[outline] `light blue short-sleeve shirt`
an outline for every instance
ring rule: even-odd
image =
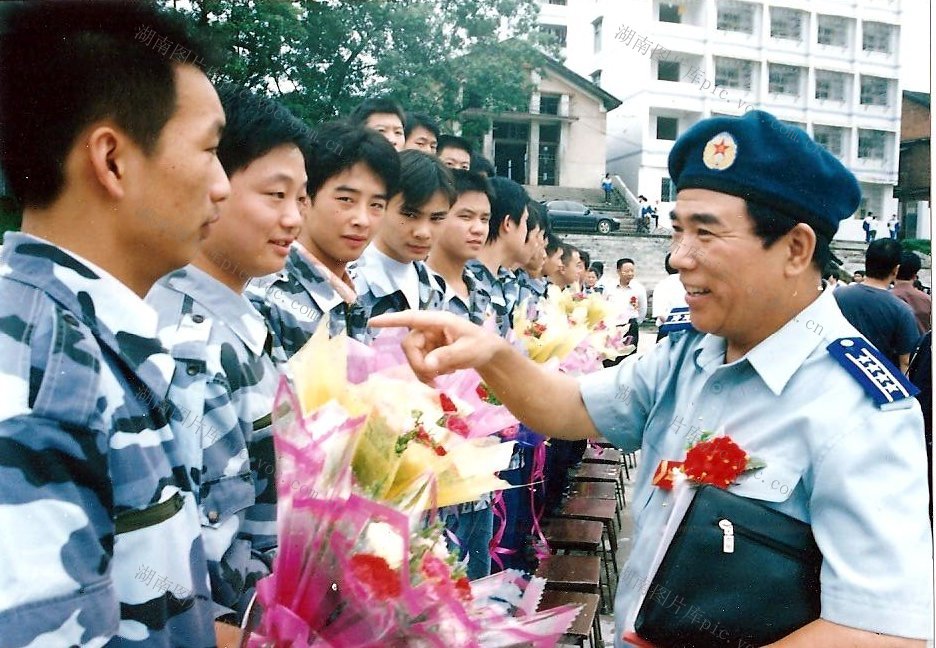
[[[660,460],[683,460],[687,446],[704,431],[723,431],[751,455],[766,461],[767,468],[743,475],[730,489],[811,524],[824,560],[821,571],[821,618],[833,623],[879,633],[924,639],[932,636],[932,556],[928,512],[927,472],[922,417],[916,400],[908,399],[906,408],[881,412],[864,390],[826,350],[838,338],[858,336],[828,291],[742,358],[725,365],[725,339],[692,331],[671,335],[641,359],[583,377],[579,383],[584,403],[597,429],[612,443],[626,449],[641,448],[641,465],[632,502],[635,523],[634,546],[620,578],[615,602],[616,646],[624,646],[621,627],[651,583],[650,567],[668,518],[673,495],[650,484]]]

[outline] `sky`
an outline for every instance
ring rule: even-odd
[[[902,12],[901,49],[901,76],[903,89],[930,93],[931,78],[930,61],[932,60],[931,43],[932,25],[930,11],[930,0],[902,0],[901,5]]]

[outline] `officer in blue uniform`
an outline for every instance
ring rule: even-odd
[[[623,632],[651,578],[649,572],[674,496],[650,483],[660,460],[683,460],[687,446],[704,431],[722,431],[767,467],[741,477],[729,489],[809,523],[822,554],[820,618],[785,637],[782,646],[922,646],[932,632],[932,559],[921,413],[908,383],[844,318],[831,295],[821,291],[821,272],[839,221],[852,216],[861,199],[858,183],[842,164],[799,129],[785,125],[767,113],[753,110],[741,118],[721,117],[700,121],[676,142],[669,158],[669,172],[679,191],[671,217],[675,234],[671,262],[686,288],[692,327],[671,335],[637,361],[575,379],[542,369],[487,333],[441,314],[401,314],[370,321],[372,326],[403,325],[418,329],[404,344],[412,365],[424,379],[458,367],[475,366],[499,398],[522,420],[535,429],[567,439],[602,434],[624,450],[641,449],[642,463],[632,502],[635,524],[633,550],[620,578],[615,604],[616,646],[624,646]],[[676,596],[666,604],[679,608]]]

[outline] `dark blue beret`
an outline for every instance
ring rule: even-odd
[[[820,234],[831,240],[838,228],[839,221],[851,217],[859,206],[861,195],[860,187],[855,177],[840,161],[810,138],[802,129],[784,124],[766,111],[750,111],[742,117],[716,117],[700,121],[688,130],[675,142],[668,159],[669,174],[678,189],[701,188],[737,196],[775,209],[801,222],[809,224]]]

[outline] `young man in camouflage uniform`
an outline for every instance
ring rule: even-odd
[[[409,150],[400,154],[400,176],[399,191],[391,197],[374,239],[351,269],[359,303],[369,317],[388,312],[397,312],[408,309],[437,310],[442,307],[444,292],[431,277],[424,261],[430,252],[455,198],[455,191],[450,171],[435,157],[422,152]]]
[[[237,629],[259,579],[269,574],[276,540],[275,460],[271,430],[271,410],[280,375],[274,364],[272,338],[264,320],[242,293],[249,279],[281,270],[301,224],[299,205],[306,196],[306,175],[302,151],[308,131],[304,125],[276,102],[228,85],[219,92],[227,121],[217,154],[231,182],[231,196],[220,205],[221,215],[192,264],[161,279],[148,294],[147,302],[159,312],[161,336],[177,365],[169,400],[183,410],[189,423],[182,432],[195,452],[190,464],[199,474],[199,511],[206,548],[216,618]]]
[[[443,309],[482,325],[493,316],[488,295],[480,290],[477,280],[466,268],[466,263],[477,257],[487,237],[493,193],[490,184],[483,175],[459,169],[452,169],[456,197],[429,256],[428,264],[444,295]],[[472,580],[489,575],[491,567],[489,544],[493,534],[493,516],[490,493],[475,501],[445,508],[439,512],[448,529],[457,539],[461,559],[468,558],[467,575]]]
[[[166,400],[174,364],[157,339],[157,316],[142,298],[159,277],[190,262],[217,216],[217,204],[229,194],[229,183],[215,154],[225,114],[185,31],[146,6],[119,3],[45,2],[25,4],[7,11],[0,39],[0,134],[3,166],[14,192],[24,207],[21,233],[7,233],[0,259],[0,377],[4,394],[0,407],[0,640],[3,646],[85,646],[208,647],[216,644],[195,490],[180,439],[184,432]]]
[[[373,236],[399,181],[399,158],[392,145],[378,133],[366,128],[350,126],[341,122],[323,124],[313,135],[305,153],[308,198],[301,208],[303,222],[298,239],[290,247],[283,272],[250,282],[248,297],[265,318],[277,344],[281,345],[287,358],[297,353],[317,329],[323,317],[327,314],[329,334],[335,335],[343,331],[353,337],[364,338],[367,316],[357,303],[347,265],[359,257]]]

